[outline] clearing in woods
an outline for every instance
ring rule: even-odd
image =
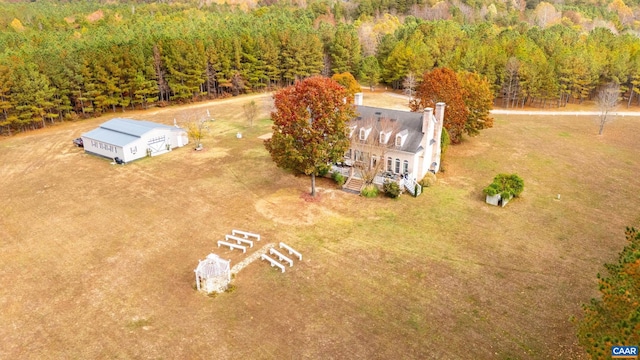
[[[576,343],[571,316],[580,314],[580,304],[597,295],[595,274],[624,247],[623,226],[639,224],[640,186],[640,120],[622,117],[607,125],[604,136],[597,136],[597,126],[591,118],[570,116],[545,117],[496,115],[495,127],[450,148],[438,183],[418,198],[367,199],[338,191],[330,180],[321,178],[319,198],[308,199],[309,178],[295,177],[275,167],[258,137],[270,132],[270,121],[261,119],[250,129],[242,114],[242,104],[253,99],[261,105],[261,118],[267,118],[269,96],[252,96],[179,107],[111,114],[102,118],[64,124],[0,140],[0,339],[0,358],[173,358],[256,359],[265,358],[436,359],[467,358],[580,358],[585,356]],[[73,147],[71,140],[115,115],[172,124],[203,117],[208,109],[213,117],[201,152],[188,146],[164,155],[118,166]],[[249,255],[215,246],[233,227],[262,234],[261,245],[283,241],[300,251],[305,259],[283,273],[263,262],[252,263],[234,277],[235,291],[210,298],[194,291],[194,267],[211,251],[236,264]],[[485,205],[481,191],[498,172],[516,172],[526,181],[523,196],[502,209]],[[379,93],[365,94],[365,105],[402,106],[404,100]]]

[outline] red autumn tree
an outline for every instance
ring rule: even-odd
[[[341,160],[350,144],[347,134],[347,124],[355,115],[352,105],[345,103],[344,99],[347,95],[346,89],[331,79],[320,77],[311,77],[279,91],[274,95],[275,105],[275,111],[271,115],[273,122],[273,135],[271,139],[265,141],[265,146],[277,166],[298,173],[311,175],[311,195],[315,197],[315,176],[327,172],[331,163]]]
[[[423,80],[417,89],[415,99],[410,102],[410,107],[412,111],[421,111],[427,107],[435,108],[435,104],[439,102],[446,102],[446,109],[444,119],[444,126],[447,130],[450,136],[452,143],[460,143],[463,134],[469,113],[463,99],[466,95],[465,91],[460,85],[456,74],[453,70],[446,68],[438,68],[423,75]]]

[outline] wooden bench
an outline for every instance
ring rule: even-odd
[[[233,231],[232,229],[232,235],[234,235],[234,236],[239,234],[243,236],[246,239],[250,237],[252,237],[256,239],[258,241],[262,240],[261,239],[259,234],[256,234],[239,230],[234,229]]]
[[[301,262],[302,258],[302,255],[298,252],[289,246],[282,242],[280,242],[279,245],[280,248],[282,248],[286,249],[289,253],[290,255],[293,254],[298,257]]]
[[[231,250],[235,249],[239,249],[243,251],[243,253],[246,253],[246,247],[244,246],[239,245],[223,241],[217,241],[218,247],[220,247],[220,245],[228,246]]]
[[[274,248],[270,248],[269,253],[278,257],[280,261],[284,261],[288,262],[290,267],[293,266],[293,261],[275,249]]]
[[[253,241],[231,235],[225,235],[225,240],[230,241],[228,240],[233,240],[237,242],[237,244],[245,243],[249,245],[249,247],[253,247]]]
[[[284,274],[285,270],[285,267],[277,261],[271,258],[265,254],[262,254],[261,257],[262,260],[267,260],[270,262],[272,267],[275,266],[279,267]]]

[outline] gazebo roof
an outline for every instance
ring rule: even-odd
[[[205,279],[223,276],[226,276],[230,270],[230,261],[221,259],[220,257],[214,254],[209,254],[206,259],[199,262],[198,267],[194,270],[198,276]]]

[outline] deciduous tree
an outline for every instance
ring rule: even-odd
[[[418,79],[416,75],[412,72],[409,72],[405,77],[403,81],[403,85],[404,93],[408,95],[410,101],[413,100],[413,96],[415,91],[415,89],[418,83]]]
[[[194,143],[196,149],[200,149],[202,146],[201,142],[208,132],[208,128],[205,122],[206,120],[203,118],[199,118],[201,119],[192,120],[188,122],[186,126],[187,134]]]
[[[354,94],[360,92],[360,87],[357,81],[351,73],[345,72],[346,73],[335,74],[330,78],[335,81],[346,89],[347,94],[347,98],[351,100],[353,99]]]
[[[468,110],[468,116],[465,125],[465,132],[470,135],[478,134],[480,130],[493,127],[493,118],[491,118],[489,112],[492,108],[493,100],[493,93],[487,80],[476,73],[462,72],[457,74],[459,82],[464,93],[469,95],[464,97],[464,103]]]
[[[364,118],[357,120],[358,131],[353,132],[351,139],[351,147],[354,151],[353,158],[353,166],[363,180],[366,186],[372,184],[375,178],[384,168],[387,151],[395,146],[395,138],[398,128],[397,123],[387,118]]]
[[[349,147],[346,125],[355,115],[352,105],[345,103],[346,91],[343,87],[331,79],[320,77],[311,77],[279,91],[274,95],[275,105],[275,111],[271,115],[273,122],[273,135],[271,139],[265,141],[265,146],[277,166],[298,173],[302,173],[311,176],[311,195],[316,196],[315,176],[328,170],[331,163],[339,161]]]
[[[421,111],[427,107],[435,108],[435,104],[439,102],[445,102],[447,107],[445,112],[444,121],[444,127],[448,130],[452,143],[459,143],[465,130],[467,119],[469,112],[463,100],[463,90],[459,83],[456,75],[453,70],[446,68],[439,68],[424,74],[423,79],[417,90],[415,99],[410,102],[410,107],[412,111]]]
[[[258,107],[255,101],[253,100],[248,103],[246,103],[242,106],[244,114],[248,121],[251,127],[253,126],[253,123],[258,113]]]
[[[600,113],[599,118],[599,135],[602,134],[606,123],[612,120],[612,116],[611,112],[616,108],[620,99],[620,89],[619,84],[611,83],[599,90],[596,98],[596,102],[598,109]]]

